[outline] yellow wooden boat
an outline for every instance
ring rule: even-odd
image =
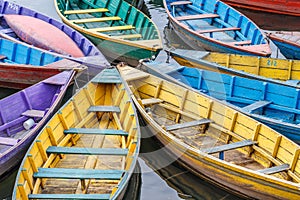
[[[291,86],[300,87],[298,84],[300,81],[300,60],[292,60],[276,58],[271,58],[233,54],[220,53],[214,52],[200,51],[180,49],[176,49],[174,50],[167,50],[170,54],[180,65],[199,68],[207,70],[214,71],[251,78],[266,80],[265,78],[268,78],[270,82],[274,82]],[[213,62],[216,65],[212,65]]]
[[[144,120],[152,127],[154,134],[158,139],[178,160],[184,166],[194,173],[211,181],[241,196],[265,200],[270,199],[300,199],[300,148],[297,144],[265,125],[229,107],[224,103],[203,94],[185,88],[136,69],[127,66],[119,67],[121,76],[125,79],[132,91],[132,98]]]
[[[12,199],[120,199],[124,194],[129,180],[135,167],[140,144],[140,137],[139,126],[135,111],[129,95],[116,68],[106,69],[99,74],[83,88],[76,93],[49,121],[39,134],[30,147],[21,164],[17,175],[14,189]]]

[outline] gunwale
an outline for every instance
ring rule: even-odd
[[[22,162],[18,172],[13,193],[13,199],[26,198],[28,194],[41,192],[41,190],[45,193],[50,192],[54,195],[62,195],[66,198],[76,199],[83,198],[100,198],[99,193],[105,191],[101,198],[108,199],[121,199],[124,194],[130,178],[134,171],[140,146],[140,133],[136,110],[127,93],[128,89],[122,84],[122,80],[118,75],[118,71],[114,68],[109,69],[105,69],[101,72],[82,88],[74,94],[72,98],[65,103],[43,128],[29,148]],[[102,180],[86,183],[85,179],[90,178],[83,178],[85,184],[81,181],[76,180],[77,175],[67,175],[70,179],[75,178],[75,188],[70,192],[72,181],[67,179],[67,184],[54,179],[56,185],[51,188],[51,180],[48,179],[43,181],[39,178],[33,178],[34,172],[36,167],[41,167],[52,170],[62,168],[61,171],[66,168],[74,168],[79,171],[82,166],[84,171],[80,171],[80,174],[92,173],[88,169],[106,170],[122,172],[121,177],[112,179],[108,178]],[[64,147],[70,150],[76,146],[88,150],[91,148],[95,151],[103,149],[108,151],[123,150],[129,150],[124,154],[116,154],[117,158],[113,158],[112,154],[101,153],[97,156],[92,152],[85,155],[71,153],[71,155],[64,152],[61,154],[53,152],[48,154],[39,149],[46,150],[48,146],[60,147]],[[128,135],[118,135],[117,133],[110,135],[101,135],[85,134],[80,131],[81,134],[66,134],[64,130],[69,130],[73,127],[83,127],[88,131],[92,126],[97,126],[96,131],[102,129],[107,130],[114,129],[127,131]],[[104,110],[111,105],[120,106],[120,112],[114,113],[98,112],[88,111],[90,106],[101,107],[100,105],[105,105]],[[34,164],[30,163],[30,155],[35,158]],[[97,176],[94,171],[89,177],[92,179]],[[61,190],[56,188],[57,184],[65,187]],[[74,159],[81,163],[74,166]],[[85,197],[79,193],[90,193]],[[28,179],[24,174],[31,175]],[[75,193],[69,196],[65,193]],[[86,187],[81,189],[80,185]],[[101,189],[102,182],[102,186],[107,188]],[[42,190],[43,185],[46,190]],[[109,176],[111,172],[107,172]]]
[[[124,4],[137,11],[138,12],[152,24],[155,29],[157,33],[157,37],[155,40],[155,38],[150,40],[148,39],[132,41],[111,36],[108,34],[97,32],[90,31],[86,28],[84,28],[74,23],[73,23],[62,13],[63,11],[61,10],[57,0],[54,0],[55,7],[58,14],[63,21],[65,23],[77,30],[89,36],[119,44],[124,45],[131,46],[137,48],[144,49],[148,51],[152,51],[158,53],[162,48],[162,42],[160,34],[156,25],[151,19],[136,8],[131,5],[125,1],[121,3]],[[92,8],[97,8],[97,5],[95,5],[83,0],[82,2]]]
[[[151,75],[129,67],[119,67],[121,74],[131,87],[132,91],[131,97],[144,119],[153,129],[153,133],[164,146],[184,165],[191,169],[196,175],[209,177],[211,181],[216,182],[224,187],[244,196],[266,199],[282,198],[283,199],[298,199],[300,194],[299,185],[299,155],[300,151],[298,145],[270,128],[228,106],[221,102],[204,94],[185,89],[177,85]],[[188,140],[178,138],[178,135],[167,131],[153,117],[156,108],[160,108],[164,109],[164,113],[175,113],[171,115],[160,116],[166,121],[166,116],[175,121],[178,114],[185,121],[206,118],[214,121],[207,126],[212,129],[219,129],[222,135],[230,135],[228,140],[239,141],[246,139],[252,139],[258,143],[252,146],[250,155],[265,156],[265,161],[261,160],[262,168],[267,168],[271,166],[269,162],[279,165],[283,162],[291,163],[293,172],[288,171],[288,175],[293,177],[295,182],[285,180],[281,177],[271,175],[267,175],[227,161],[222,160],[212,155],[205,153],[201,147],[196,147],[185,142]],[[156,104],[157,107],[152,109],[150,114],[146,112],[144,107],[141,102],[146,98],[159,98],[165,102]],[[149,77],[137,79],[137,75],[133,80],[133,74],[147,74]],[[292,154],[289,156],[285,155],[288,151]],[[165,127],[167,123],[163,123]],[[197,140],[193,137],[193,141]],[[266,140],[262,138],[269,138]]]
[[[271,56],[271,50],[268,42],[265,36],[256,25],[256,24],[241,13],[237,11],[233,8],[227,5],[220,1],[214,1],[215,8],[217,8],[217,5],[221,4],[224,6],[228,7],[227,10],[231,10],[237,13],[244,18],[248,20],[248,22],[252,24],[260,35],[262,37],[261,42],[257,42],[248,46],[243,46],[235,45],[234,43],[224,42],[197,32],[196,30],[193,30],[192,25],[183,24],[173,16],[176,14],[171,10],[176,8],[170,6],[171,2],[186,2],[184,1],[176,1],[178,0],[172,1],[164,0],[163,2],[170,21],[173,25],[174,29],[180,33],[179,36],[186,40],[199,40],[199,44],[203,46],[206,50],[207,49],[215,51],[228,52],[253,55],[264,56]],[[207,1],[195,2],[190,1],[190,4],[184,5],[186,10],[192,10],[192,6],[195,6],[194,12],[202,14],[206,12],[197,7],[199,6],[197,5],[202,6],[209,3]],[[232,26],[232,25],[226,22],[221,18],[217,18],[227,25]],[[247,38],[247,34],[244,34],[244,37]],[[188,43],[192,46],[192,42]],[[178,4],[181,6],[184,4]],[[230,17],[228,12],[226,16],[228,15]],[[196,48],[197,45],[193,45]],[[211,19],[214,20],[214,18]]]

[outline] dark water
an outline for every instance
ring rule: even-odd
[[[151,137],[147,126],[142,125],[142,136],[143,136],[140,156],[139,157],[139,166],[135,175],[129,186],[125,199],[158,200],[168,200],[185,199],[190,200],[194,199],[205,200],[214,200],[218,199],[227,200],[236,200],[241,198],[235,196],[195,176],[178,164],[174,158],[170,156],[166,150],[155,139]],[[145,13],[149,14],[158,27],[164,42],[164,48],[188,48],[184,42],[177,37],[167,25],[168,22],[167,15],[162,5],[162,0],[145,0],[144,10],[146,8]],[[273,14],[269,14],[239,9],[256,23],[264,30],[300,30],[300,20],[295,17],[277,15]],[[37,10],[55,18],[59,19],[55,11],[53,0],[10,0],[12,1]],[[0,199],[10,199],[16,174],[16,169],[7,177],[0,181]],[[0,99],[17,91],[0,88]],[[163,51],[158,55],[157,60],[165,62],[168,58],[166,53]],[[272,57],[281,56],[274,45],[272,46],[273,52]],[[138,0],[132,0],[141,6]]]

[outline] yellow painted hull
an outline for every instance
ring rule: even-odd
[[[260,199],[300,199],[300,160],[299,156],[300,152],[300,147],[295,143],[268,127],[256,121],[216,100],[195,91],[189,90],[133,68],[125,67],[120,67],[122,75],[132,90],[132,97],[139,111],[147,123],[152,127],[153,133],[166,148],[185,166],[197,175],[208,178],[209,180],[242,196]],[[202,127],[186,127],[188,123],[192,123],[200,119],[207,119],[211,121],[208,125],[208,129],[203,132]],[[272,168],[272,166],[279,166],[285,163],[289,163],[289,169],[280,171],[273,174],[266,174],[265,170]],[[255,144],[237,149],[225,150],[230,146],[245,140],[250,140],[255,142]],[[208,153],[207,148],[217,149],[226,148],[222,152],[226,155],[225,158],[218,157],[217,153]],[[178,130],[173,128],[179,125]]]
[[[246,76],[250,76],[246,74],[258,75],[250,78],[259,78],[259,76],[266,78],[277,80],[282,82],[292,80],[300,80],[300,61],[296,60],[279,59],[275,58],[269,58],[253,56],[240,55],[236,54],[229,54],[213,52],[207,52],[184,50],[176,50],[171,52],[172,57],[180,64],[191,67],[193,67],[235,75]],[[202,60],[219,65],[214,67],[198,62]]]

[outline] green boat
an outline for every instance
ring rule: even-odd
[[[156,57],[159,52],[162,48],[162,41],[158,29],[152,20],[142,12],[125,1],[121,0],[55,0],[55,6],[59,15],[65,23],[84,34],[88,38],[96,45],[111,62],[118,62],[120,61],[128,63],[130,65],[137,65],[140,59]]]

